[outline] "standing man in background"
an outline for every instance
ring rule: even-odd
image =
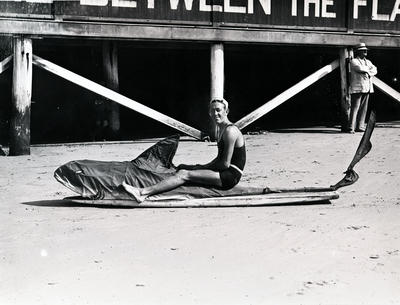
[[[370,60],[366,59],[368,49],[364,43],[360,43],[353,48],[355,58],[350,61],[350,85],[349,92],[351,96],[350,124],[349,129],[349,133],[362,132],[365,130],[365,122],[368,106],[369,94],[374,92],[372,79],[377,73],[377,69]]]

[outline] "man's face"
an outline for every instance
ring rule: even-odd
[[[228,112],[228,110],[226,109],[224,104],[219,102],[212,102],[210,105],[209,114],[212,119],[218,124],[226,120]]]
[[[363,59],[364,58],[366,57],[368,52],[366,51],[368,50],[359,50],[358,52],[358,56]]]

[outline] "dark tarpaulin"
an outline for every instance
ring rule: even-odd
[[[68,162],[57,169],[54,174],[55,178],[64,185],[85,198],[96,199],[115,199],[127,200],[132,199],[121,185],[124,181],[131,185],[138,187],[146,187],[154,184],[175,173],[176,169],[172,162],[179,143],[179,134],[164,139],[158,142],[145,151],[132,161],[116,162],[111,162],[88,160],[81,160]],[[370,140],[375,124],[375,113],[371,112],[366,129],[355,154],[345,173],[345,177],[335,184],[328,187],[273,188],[242,187],[238,185],[229,190],[222,190],[214,187],[194,186],[181,186],[171,191],[149,197],[148,200],[185,199],[220,197],[274,193],[315,192],[335,191],[340,188],[355,183],[359,177],[353,168],[372,148]]]
[[[132,161],[125,161],[121,162],[107,161],[83,160],[71,161],[61,166],[55,171],[54,175],[57,180],[65,186],[85,198],[100,199],[131,199],[130,195],[125,191],[121,185],[124,181],[133,186],[140,187],[146,187],[154,184],[175,173],[176,169],[172,162],[178,146],[179,140],[179,135],[175,135],[164,139],[158,142],[149,148]],[[263,194],[264,188],[244,187],[237,186],[230,190],[221,190],[216,188],[197,186],[181,186],[171,191],[150,197],[149,199],[182,199],[245,195],[250,194]]]

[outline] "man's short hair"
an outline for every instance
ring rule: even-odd
[[[220,99],[216,98],[217,99],[213,99],[210,103],[211,104],[217,102],[222,103],[225,107],[227,110],[229,106],[229,103],[223,98]]]

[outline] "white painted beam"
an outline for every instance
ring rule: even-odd
[[[373,81],[373,82],[376,87],[377,88],[386,94],[391,97],[398,102],[400,102],[400,93],[388,85],[378,78],[374,76]]]
[[[339,65],[339,60],[336,60],[329,64],[325,66],[304,79],[298,83],[277,96],[262,106],[258,108],[234,124],[240,129],[244,128],[266,114],[274,109],[295,95],[336,69]]]
[[[11,61],[13,57],[13,55],[11,55],[9,56],[2,61],[0,63],[0,74],[7,70],[11,65]]]
[[[201,139],[201,131],[200,131],[189,126],[163,114],[148,107],[124,96],[118,93],[96,83],[79,75],[35,55],[33,57],[33,63],[37,66],[43,69],[91,91],[103,96],[126,107],[171,127],[197,139]]]

